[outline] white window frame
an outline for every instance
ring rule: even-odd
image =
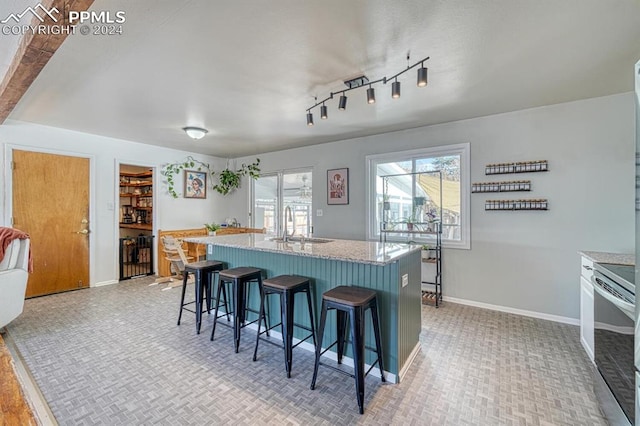
[[[367,239],[372,240],[380,240],[380,233],[375,220],[376,206],[376,196],[377,164],[391,162],[410,161],[416,158],[424,158],[456,155],[460,155],[460,195],[461,199],[460,224],[460,233],[461,237],[460,241],[443,239],[443,246],[447,248],[470,249],[471,241],[470,222],[470,143],[462,143],[449,145],[416,149],[405,151],[371,155],[366,156],[366,176],[367,181],[366,202],[367,207],[366,212]]]
[[[282,214],[284,210],[283,184],[284,174],[303,173],[311,173],[313,176],[313,167],[309,166],[305,167],[302,167],[290,169],[283,169],[259,174],[263,177],[275,176],[277,181],[277,197],[276,210],[275,214],[277,219],[275,223],[276,227],[276,236],[281,236],[283,231]],[[255,181],[251,179],[250,204],[251,226],[255,228]],[[313,195],[312,198],[312,202],[311,211],[313,211]],[[313,230],[313,225],[311,225],[311,230]]]

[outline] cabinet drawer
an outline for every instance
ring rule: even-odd
[[[591,282],[591,278],[593,274],[593,261],[583,256],[582,258],[581,256],[581,274],[587,281]]]

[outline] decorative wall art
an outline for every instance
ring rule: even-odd
[[[349,204],[349,191],[348,168],[342,168],[340,169],[332,169],[327,171],[327,205],[344,205]]]
[[[184,181],[185,188],[184,189],[184,198],[193,198],[206,199],[206,182],[207,174],[205,171],[201,171],[185,170]]]

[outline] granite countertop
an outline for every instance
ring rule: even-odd
[[[371,241],[364,241],[337,239],[325,239],[329,242],[292,242],[272,241],[273,237],[265,234],[247,234],[238,234],[217,236],[184,238],[183,240],[188,242],[218,246],[239,248],[251,250],[272,252],[290,255],[297,255],[359,263],[379,265],[383,266],[396,261],[400,258],[410,253],[421,250],[421,246],[414,244],[386,243]]]
[[[609,252],[583,251],[578,251],[579,254],[586,257],[596,263],[605,263],[625,265],[635,265],[635,254],[607,253]]]

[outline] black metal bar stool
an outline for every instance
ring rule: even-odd
[[[238,267],[220,271],[219,276],[219,284],[217,292],[215,314],[213,327],[211,335],[211,340],[215,339],[214,338],[218,315],[220,295],[221,290],[228,284],[232,285],[233,303],[233,319],[235,352],[238,353],[239,349],[241,329],[257,321],[257,319],[246,324],[246,311],[253,312],[260,315],[259,311],[255,311],[247,306],[247,288],[249,283],[256,282],[259,288],[259,294],[262,295],[263,291],[263,287],[262,278],[263,272],[260,268],[246,267]]]
[[[203,300],[206,294],[206,312],[209,313],[212,305],[212,289],[215,282],[213,276],[224,268],[223,262],[208,260],[184,264],[182,293],[180,310],[177,325],[180,325],[183,309],[196,314],[196,330],[198,335],[200,333],[203,309]],[[190,273],[194,275],[195,301],[185,303],[185,298],[188,276]],[[227,303],[226,292],[223,293],[225,308],[227,307]],[[195,304],[195,309],[192,310],[185,307],[191,304]]]
[[[380,370],[381,380],[385,383],[379,322],[377,307],[377,296],[374,290],[359,287],[347,286],[339,286],[324,293],[323,298],[319,334],[319,340],[316,349],[314,372],[311,385],[311,390],[315,388],[319,364],[355,378],[356,391],[360,414],[363,414],[364,390],[364,378],[377,363]],[[348,321],[350,325],[353,351],[354,375],[329,365],[320,362],[320,356],[337,344],[337,356],[338,364],[341,364],[345,347]],[[337,340],[321,352],[322,343],[327,313],[331,309],[335,309],[337,313]],[[376,349],[365,347],[364,322],[364,313],[369,308],[371,313],[375,337]],[[364,348],[376,351],[377,359],[365,373],[364,369]]]
[[[258,331],[254,353],[253,360],[256,361],[257,357],[258,344],[260,340],[260,335],[269,331],[276,327],[281,326],[283,341],[283,346],[285,357],[285,366],[288,378],[291,378],[292,354],[292,349],[312,337],[315,346],[316,340],[314,320],[310,290],[310,283],[308,278],[294,275],[283,275],[263,280],[263,295],[261,299],[258,326]],[[281,322],[270,327],[265,324],[265,330],[261,332],[260,329],[262,323],[261,319],[264,315],[265,304],[268,295],[280,295]],[[294,309],[295,295],[299,293],[306,293],[307,304],[310,322],[310,327],[305,326],[294,322]],[[293,346],[293,337],[294,327],[298,327],[312,332]],[[265,339],[266,342],[274,344],[275,343]]]

